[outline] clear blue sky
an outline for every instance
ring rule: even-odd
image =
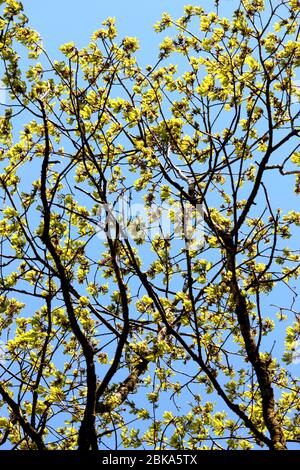
[[[30,19],[31,26],[40,32],[44,40],[44,44],[49,52],[53,54],[63,42],[75,41],[80,48],[87,43],[92,32],[100,27],[102,21],[109,16],[116,17],[118,30],[121,36],[129,35],[138,37],[147,60],[149,56],[149,62],[156,57],[155,43],[158,44],[160,38],[154,32],[152,27],[164,11],[168,11],[171,15],[178,16],[182,13],[184,4],[200,4],[196,1],[174,0],[152,0],[148,1],[132,0],[60,0],[43,1],[39,0],[24,0],[23,4],[26,12]],[[213,3],[206,0],[206,4]]]

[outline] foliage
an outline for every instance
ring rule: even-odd
[[[137,62],[139,43],[135,37],[118,38],[114,18],[108,18],[83,49],[78,50],[73,42],[61,46],[59,59],[53,61],[44,49],[38,33],[31,29],[20,2],[7,0],[2,3],[0,56],[5,68],[3,81],[12,99],[1,114],[0,123],[1,246],[0,311],[1,338],[7,343],[6,361],[2,363],[0,387],[2,415],[0,422],[2,442],[18,449],[95,449],[99,446],[168,449],[249,449],[254,448],[285,449],[289,442],[299,442],[299,388],[291,366],[300,332],[295,289],[300,272],[299,236],[300,214],[292,208],[300,191],[299,114],[299,92],[295,79],[300,62],[299,27],[299,1],[234,0],[231,18],[222,17],[222,0],[208,13],[200,6],[185,6],[183,16],[175,20],[167,12],[155,26],[157,32],[169,31],[161,42],[157,64],[142,69]],[[130,203],[143,202],[153,221],[163,204],[168,204],[170,221],[176,222],[176,210],[182,206],[203,207],[204,227],[203,243],[190,244],[174,235],[149,237],[137,222],[131,238],[122,237],[121,220],[116,218],[117,233],[103,241],[99,239],[100,208],[109,203],[114,208],[124,196]],[[274,206],[274,185],[285,193],[291,211]],[[287,323],[284,357],[282,323]],[[283,305],[271,305],[280,298]]]

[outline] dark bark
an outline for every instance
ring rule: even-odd
[[[223,240],[226,246],[227,262],[228,271],[232,273],[232,278],[230,283],[231,291],[236,305],[235,310],[240,329],[245,345],[247,356],[255,371],[261,395],[263,416],[265,424],[270,434],[271,441],[268,445],[271,450],[281,450],[286,448],[286,444],[284,434],[281,426],[276,416],[274,394],[271,377],[268,368],[268,362],[262,359],[259,352],[259,348],[252,334],[249,316],[247,308],[246,298],[242,294],[236,277],[235,254],[235,248],[232,240],[228,237]]]
[[[47,181],[47,174],[50,152],[50,143],[46,112],[43,103],[40,101],[43,116],[45,137],[45,149],[41,175],[41,198],[43,206],[44,216],[44,226],[43,233],[41,238],[52,257],[54,261],[60,282],[62,292],[71,329],[81,346],[86,363],[87,383],[87,398],[84,412],[84,416],[79,430],[78,443],[79,450],[98,449],[95,425],[95,412],[97,381],[94,360],[94,348],[82,331],[77,321],[70,293],[70,283],[67,274],[59,256],[53,244],[49,233],[51,208],[48,202],[46,185]]]

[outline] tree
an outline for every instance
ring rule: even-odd
[[[291,442],[299,443],[299,386],[293,374],[300,323],[297,308],[297,282],[300,272],[299,231],[300,213],[294,210],[300,190],[299,113],[299,92],[295,78],[300,63],[299,0],[244,0],[232,3],[231,17],[223,17],[223,2],[218,2],[210,13],[200,6],[185,6],[183,16],[175,21],[166,12],[155,28],[158,33],[170,29],[171,36],[163,38],[156,65],[143,68],[137,62],[138,39],[129,36],[119,41],[114,19],[109,17],[84,49],[78,50],[74,43],[63,44],[59,60],[52,60],[44,49],[39,34],[30,27],[20,2],[5,0],[0,23],[3,82],[11,98],[0,119],[1,165],[1,270],[0,287],[1,337],[6,346],[5,359],[1,361],[1,444],[17,449],[89,449],[122,447],[168,449],[288,449]],[[284,209],[276,207],[275,195],[280,187]],[[143,204],[144,213],[139,215],[129,210],[136,203]],[[172,225],[170,231],[163,231],[166,220]],[[194,223],[202,215],[201,231]],[[124,200],[129,211],[124,219]]]

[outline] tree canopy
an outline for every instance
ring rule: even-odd
[[[66,449],[129,448],[178,449],[283,449],[300,442],[299,423],[300,398],[295,366],[300,328],[298,293],[300,266],[299,234],[300,212],[296,211],[300,191],[299,110],[300,93],[296,78],[300,62],[299,24],[300,4],[298,0],[244,0],[228,2],[218,0],[210,11],[201,6],[185,6],[182,17],[174,19],[166,12],[154,28],[162,37],[155,64],[143,67],[138,62],[139,41],[134,37],[118,38],[115,18],[108,18],[93,34],[87,46],[79,50],[73,42],[62,45],[55,60],[48,55],[37,32],[31,28],[20,1],[1,0],[0,51],[3,75],[2,82],[9,98],[1,106],[0,129],[0,250],[0,331],[5,353],[0,362],[1,445],[16,449]],[[202,218],[197,231],[192,224]],[[122,208],[126,202],[127,219]],[[141,213],[131,210],[136,205]]]

